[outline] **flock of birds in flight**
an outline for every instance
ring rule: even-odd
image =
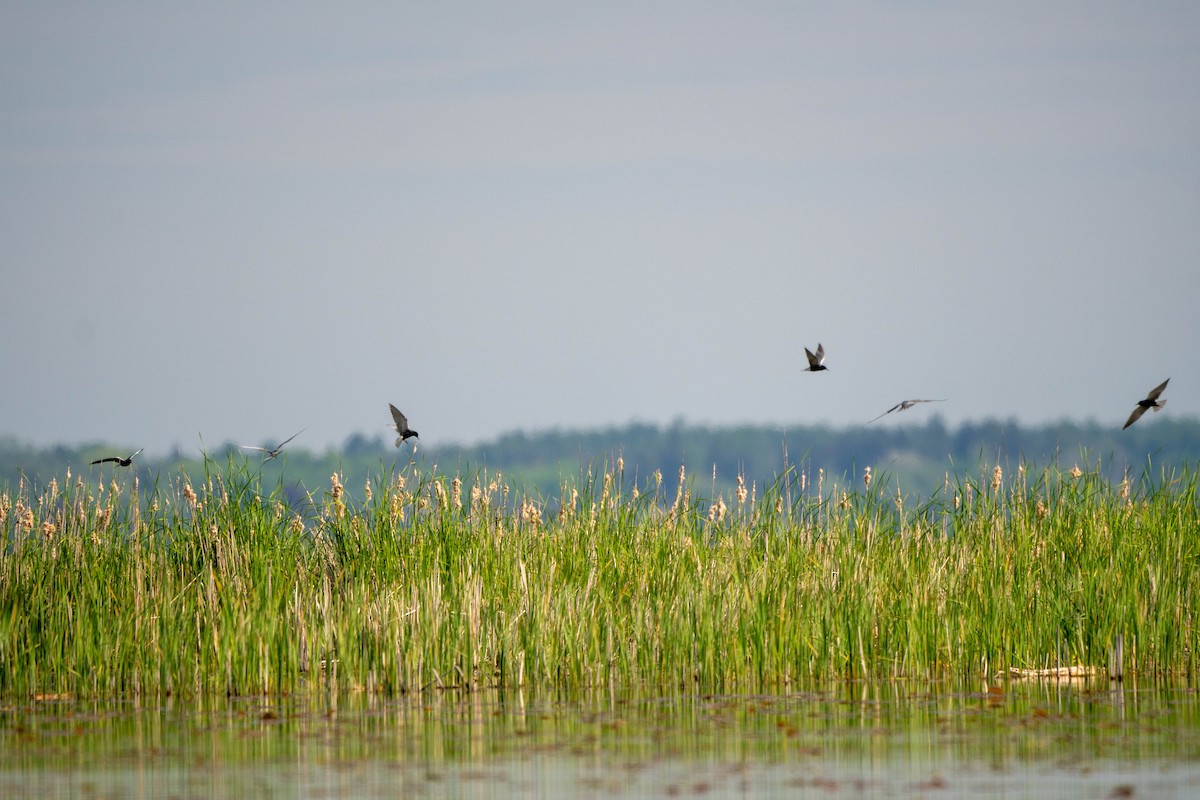
[[[395,446],[400,447],[408,438],[419,438],[418,432],[410,428],[406,417],[395,405],[388,403],[398,437],[395,442]],[[273,447],[238,445],[239,449],[259,451],[264,453],[264,463],[277,457],[283,452],[283,447],[307,429],[302,429]],[[142,452],[142,448],[127,457],[107,457],[91,461],[90,465],[96,465],[111,462],[123,467],[130,466],[135,456]]]
[[[1162,409],[1166,403],[1166,399],[1159,399],[1170,379],[1168,378],[1148,393],[1147,397],[1138,402],[1122,429],[1126,429],[1136,422],[1146,411],[1152,409],[1156,412]],[[393,404],[388,403],[398,437],[395,441],[395,446],[400,447],[408,438],[419,438],[418,432],[410,428],[406,416]],[[273,447],[238,445],[241,449],[264,452],[264,462],[272,460],[281,454],[285,445],[307,429],[303,429]],[[824,345],[819,342],[815,353],[804,347],[809,366],[804,371],[816,372],[829,370],[824,364],[825,354]],[[910,399],[901,401],[870,421],[873,422],[894,412],[907,410],[918,404],[936,402],[945,402],[947,398],[939,399]],[[139,449],[128,457],[106,457],[89,462],[94,465],[112,462],[122,467],[131,466],[133,458],[143,451]]]
[[[1127,429],[1134,423],[1148,410],[1152,409],[1156,412],[1165,406],[1166,399],[1158,400],[1170,380],[1169,378],[1149,392],[1146,398],[1139,401],[1121,430]],[[817,372],[829,369],[824,365],[825,351],[822,344],[818,343],[815,353],[805,346],[805,352],[809,365],[805,371]],[[946,398],[940,399],[908,399],[896,404],[880,415],[869,422],[873,422],[893,412],[906,410],[920,403],[945,402]]]

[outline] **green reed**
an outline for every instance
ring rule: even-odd
[[[687,476],[634,483],[618,465],[565,486],[554,503],[522,495],[497,476],[445,476],[410,465],[362,487],[354,501],[337,475],[321,495],[287,503],[282,487],[265,490],[245,465],[208,463],[204,477],[145,489],[119,471],[103,486],[67,477],[34,497],[24,486],[0,495],[0,696],[123,696],[368,691],[382,694],[519,685],[551,690],[647,685],[702,692],[768,691],[828,678],[996,675],[1010,667],[1106,666],[1116,636],[1124,638],[1126,672],[1195,674],[1200,586],[1200,517],[1196,471],[1111,485],[1090,473],[1020,467],[1009,477],[998,468],[948,480],[938,497],[919,503],[901,496],[885,475],[846,486],[791,470],[765,489],[740,481],[732,496],[697,498]]]

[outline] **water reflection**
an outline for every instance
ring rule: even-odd
[[[368,797],[405,795],[485,797],[638,796],[886,796],[935,792],[1000,796],[1200,796],[1200,697],[1190,687],[1020,682],[978,687],[892,683],[846,683],[778,696],[619,695],[608,691],[574,698],[507,693],[433,694],[386,702],[361,695],[337,698],[251,698],[147,705],[49,698],[0,709],[0,797],[223,797],[227,796]]]

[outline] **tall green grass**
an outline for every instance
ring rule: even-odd
[[[698,692],[773,691],[835,677],[956,677],[1059,664],[1106,665],[1115,636],[1124,636],[1126,672],[1195,675],[1200,607],[1200,517],[1195,470],[1112,485],[1093,474],[1021,467],[1009,476],[997,468],[947,479],[937,498],[916,504],[901,496],[885,475],[847,487],[791,469],[771,487],[741,486],[731,495],[699,499],[688,476],[652,477],[638,486],[618,465],[564,486],[559,503],[522,496],[496,476],[447,477],[410,465],[361,488],[354,502],[338,478],[302,508],[287,505],[281,488],[264,489],[246,466],[210,464],[203,477],[145,489],[119,470],[101,487],[68,476],[33,497],[23,485],[0,495],[0,695],[8,697],[237,694],[364,691],[393,694],[433,689],[525,686],[554,692],[599,686],[652,686]]]

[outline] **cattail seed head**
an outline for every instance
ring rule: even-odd
[[[710,506],[708,517],[708,522],[715,522],[719,523],[723,521],[727,511],[727,507],[722,497],[718,497],[717,501]]]

